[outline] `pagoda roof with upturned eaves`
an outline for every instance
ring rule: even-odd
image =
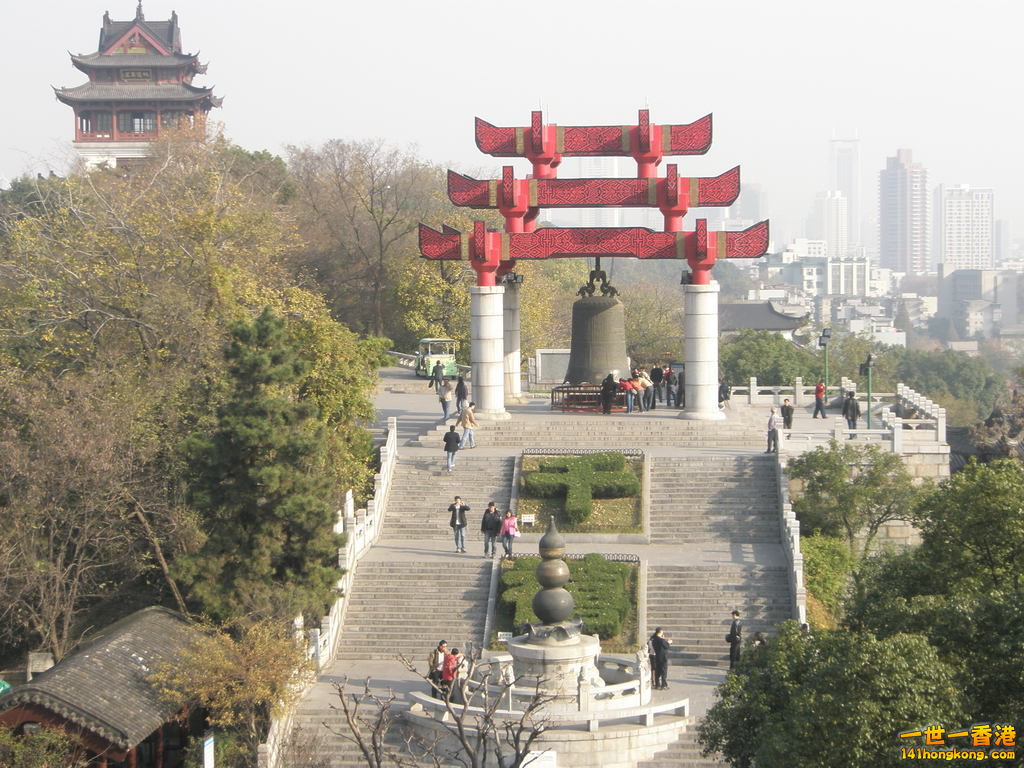
[[[60,101],[70,105],[87,102],[159,102],[168,101],[195,102],[209,97],[212,106],[219,106],[222,100],[212,95],[212,88],[203,88],[184,83],[145,84],[99,83],[90,82],[73,88],[54,88],[55,94]]]
[[[177,14],[173,11],[170,19],[163,21],[146,21],[143,14],[141,1],[139,3],[135,18],[130,21],[114,21],[110,19],[109,13],[105,13],[100,33],[98,51],[105,54],[113,46],[128,34],[134,27],[138,27],[141,31],[169,54],[182,52],[180,31],[178,24]]]
[[[109,54],[93,53],[82,55],[71,54],[72,62],[76,68],[86,72],[94,69],[105,68],[136,67],[162,67],[179,68],[193,64],[195,72],[202,75],[206,67],[198,64],[197,59],[198,54],[186,54],[176,53],[169,55],[163,55],[158,53],[120,54]]]

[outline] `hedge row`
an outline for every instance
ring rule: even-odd
[[[602,639],[607,640],[621,634],[623,621],[628,617],[633,603],[631,596],[634,568],[626,563],[609,561],[598,554],[588,554],[581,560],[568,561],[570,581],[565,587],[573,596],[576,606],[576,613],[583,621],[584,631],[589,634],[596,634]],[[515,558],[512,567],[502,570],[499,600],[500,608],[512,615],[514,628],[526,623],[536,623],[538,619],[532,609],[532,599],[539,589],[534,573],[540,558]]]
[[[592,498],[620,498],[638,495],[640,491],[640,482],[634,473],[626,468],[625,458],[621,453],[606,452],[585,456],[573,456],[550,459],[541,462],[539,471],[523,472],[524,491],[531,496],[546,498],[565,496],[565,512],[570,521],[577,524],[585,521],[592,515]]]

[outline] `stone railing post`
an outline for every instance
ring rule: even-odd
[[[938,408],[936,412],[936,442],[942,443],[946,441],[946,408]]]
[[[833,433],[833,439],[838,442],[846,439],[845,433],[847,426],[845,419],[841,417],[836,417],[834,422]]]
[[[749,381],[748,398],[748,404],[754,404],[757,387],[757,377],[750,377]]]
[[[903,420],[897,416],[892,418],[890,427],[892,431],[891,438],[891,449],[894,454],[901,455],[903,451]]]
[[[589,710],[589,700],[591,692],[591,684],[583,669],[581,669],[577,684],[577,697],[578,711],[585,711]]]
[[[796,377],[794,382],[793,401],[793,406],[796,407],[800,405],[803,388],[803,377]]]

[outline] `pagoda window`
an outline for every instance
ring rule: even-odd
[[[161,112],[161,124],[166,127],[173,128],[191,128],[194,124],[193,115],[191,112],[179,110],[168,110]]]
[[[112,113],[108,111],[104,111],[87,110],[79,113],[79,133],[86,134],[109,138],[112,130]]]
[[[123,111],[118,113],[118,131],[122,134],[142,134],[155,132],[156,128],[156,112],[150,111]]]

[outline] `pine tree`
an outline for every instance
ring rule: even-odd
[[[329,604],[338,576],[337,553],[341,538],[334,533],[329,488],[323,468],[327,443],[324,427],[315,404],[300,394],[308,366],[289,339],[285,322],[268,308],[253,323],[237,323],[232,330],[232,340],[226,352],[230,391],[226,402],[217,410],[218,422],[212,435],[194,434],[182,446],[190,469],[189,500],[207,537],[197,550],[177,558],[180,579],[189,586],[191,599],[216,621],[246,615],[287,619],[300,611],[319,613]]]

